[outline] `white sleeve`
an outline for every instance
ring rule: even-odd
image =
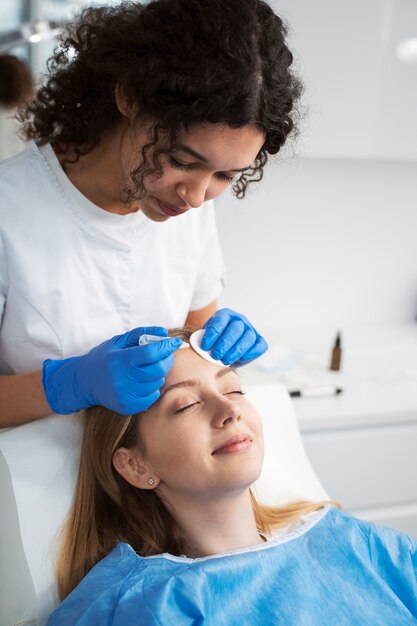
[[[225,286],[226,275],[223,257],[218,237],[213,200],[205,203],[201,216],[202,247],[200,257],[200,265],[190,309],[192,311],[198,310],[208,305],[214,300],[218,299]]]
[[[0,331],[1,329],[1,322],[3,315],[4,310],[7,297],[8,283],[8,274],[6,261],[6,257],[2,238],[0,233]]]

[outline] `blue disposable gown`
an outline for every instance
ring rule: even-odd
[[[417,625],[417,542],[396,531],[359,520],[332,507],[327,507],[299,529],[255,547],[203,558],[191,559],[164,554],[146,558],[139,557],[128,544],[120,544],[92,570],[51,616],[47,626],[190,626],[203,624],[213,626],[279,625],[288,626],[394,626]]]

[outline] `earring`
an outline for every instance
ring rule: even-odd
[[[148,478],[147,482],[149,486],[150,485],[153,485],[155,481],[154,480],[153,478]]]

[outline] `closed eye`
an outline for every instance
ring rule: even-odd
[[[176,414],[184,412],[194,406],[200,404],[200,402],[195,402],[193,403],[192,403],[174,411],[175,415]]]
[[[200,400],[189,404],[174,411],[174,414],[177,414],[182,413],[186,411],[194,406],[201,404]],[[232,390],[234,391],[227,392],[223,395],[231,395],[235,394],[243,396],[246,394],[243,390]]]
[[[192,166],[191,164],[187,164],[179,162],[170,155],[169,163],[172,168],[188,172],[191,170]],[[215,175],[217,179],[227,182],[232,182],[234,177],[226,174],[222,172],[216,172]]]

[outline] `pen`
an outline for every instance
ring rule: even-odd
[[[289,395],[292,397],[309,397],[320,396],[337,395],[341,393],[343,389],[339,387],[329,386],[320,386],[318,387],[308,387],[301,389],[289,391]]]

